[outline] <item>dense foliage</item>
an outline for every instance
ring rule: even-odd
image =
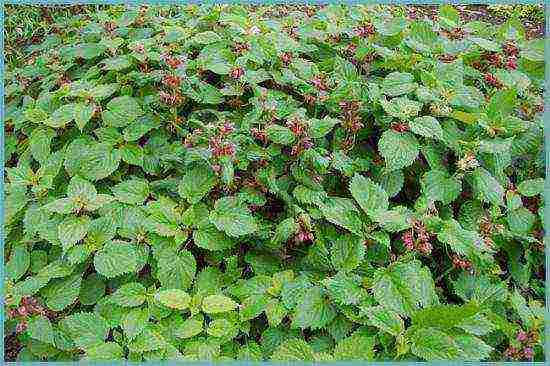
[[[25,63],[6,72],[5,181],[6,334],[15,333],[22,346],[19,360],[204,359],[295,360],[528,360],[542,360],[544,300],[543,181],[542,89],[544,76],[543,40],[526,40],[520,23],[512,19],[498,28],[477,20],[464,24],[455,9],[443,5],[437,21],[411,20],[384,12],[384,8],[331,6],[284,12],[285,7],[189,6],[167,16],[158,6],[121,11],[117,6],[60,22],[44,41],[27,49]]]

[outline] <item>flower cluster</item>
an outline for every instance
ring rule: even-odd
[[[27,327],[27,321],[30,316],[37,315],[46,316],[47,312],[45,308],[38,302],[38,300],[32,297],[22,297],[19,307],[10,309],[8,311],[8,317],[12,319],[17,319],[18,321],[16,328],[16,333],[21,333],[25,331]]]
[[[527,332],[520,330],[516,336],[516,340],[518,344],[519,342],[519,347],[510,346],[505,350],[504,354],[508,359],[517,361],[520,360],[532,360],[534,356],[534,352],[533,347],[538,343],[539,339],[539,334],[535,330]]]
[[[429,255],[432,251],[431,236],[427,231],[423,223],[419,221],[414,221],[411,229],[402,234],[402,240],[407,250],[412,251],[417,251],[425,255]]]

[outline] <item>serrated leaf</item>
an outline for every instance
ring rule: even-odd
[[[84,128],[92,118],[95,109],[93,105],[81,103],[76,103],[74,111],[74,119],[76,124],[82,132]]]
[[[238,304],[230,298],[226,296],[222,295],[211,295],[204,298],[202,302],[202,309],[205,313],[212,314],[228,312],[237,308]]]
[[[277,361],[313,361],[315,358],[313,350],[309,344],[302,339],[295,338],[285,341],[278,346],[273,353],[270,360]]]
[[[359,334],[355,334],[338,342],[334,350],[334,360],[344,361],[355,360],[359,360],[363,361],[368,360],[374,360],[374,352],[375,341],[374,337],[371,337]]]
[[[387,130],[382,135],[379,141],[378,146],[380,153],[385,160],[388,170],[395,170],[410,166],[416,159],[419,153],[419,146],[418,142],[414,136],[407,132],[402,133],[391,130]]]
[[[422,189],[429,199],[442,202],[444,204],[448,204],[455,200],[460,195],[462,188],[461,182],[456,177],[452,177],[446,172],[438,170],[431,170],[424,175],[422,179]]]
[[[196,261],[192,253],[186,250],[183,250],[178,253],[171,249],[160,252],[158,258],[158,267],[156,275],[163,287],[168,288],[174,288],[184,290],[188,289],[194,279],[196,270]]]
[[[30,265],[31,259],[26,245],[20,244],[12,248],[10,258],[6,264],[5,271],[6,269],[6,277],[11,280],[15,282],[21,278],[27,271]]]
[[[103,343],[108,334],[109,328],[106,321],[101,316],[91,313],[82,312],[73,314],[61,320],[61,323],[68,334],[77,346],[85,349],[91,347],[99,345]]]
[[[117,127],[124,127],[136,120],[139,116],[143,115],[143,111],[135,98],[126,95],[113,98],[107,103],[106,110],[102,114],[102,119],[106,126]]]
[[[247,235],[256,232],[258,228],[255,218],[253,217],[248,209],[239,204],[235,197],[225,197],[217,200],[214,206],[214,210],[210,212],[210,221],[215,225],[217,229],[224,232],[231,237],[237,237]]]
[[[217,230],[214,225],[208,225],[201,227],[193,232],[193,239],[196,245],[199,247],[213,251],[224,250],[231,248],[235,246],[236,242],[221,231]]]
[[[54,331],[49,319],[44,316],[40,315],[38,316],[34,316],[29,319],[27,326],[27,332],[31,338],[54,346]]]
[[[138,335],[141,333],[146,326],[148,322],[149,317],[149,313],[147,309],[138,308],[134,308],[129,310],[123,317],[121,322],[121,326],[126,336],[130,340],[134,339]]]
[[[335,270],[351,271],[359,266],[365,255],[365,246],[361,238],[349,235],[341,235],[334,243],[331,249],[331,262]]]
[[[418,115],[422,107],[422,104],[416,101],[410,99],[406,97],[397,97],[392,99],[388,101],[384,96],[380,101],[380,102],[385,112],[391,116],[403,120],[407,120]]]
[[[222,337],[230,333],[234,327],[232,323],[229,320],[221,318],[223,319],[217,319],[212,321],[209,325],[207,329],[207,334],[208,334],[214,337]]]
[[[155,300],[167,307],[180,310],[186,309],[188,307],[191,300],[191,296],[186,292],[182,290],[178,289],[159,290],[155,295]]]
[[[386,307],[400,314],[409,315],[413,313],[415,309],[432,305],[438,301],[435,291],[435,286],[430,272],[426,267],[422,267],[419,261],[415,260],[410,262],[395,264],[384,270],[378,270],[375,274],[373,286],[373,291],[375,299]]]
[[[318,329],[324,327],[333,320],[336,315],[336,311],[332,305],[324,295],[322,288],[318,287],[311,287],[305,291],[298,303],[295,310],[292,322],[293,327]]]
[[[348,274],[340,270],[335,276],[325,279],[323,283],[327,290],[329,297],[338,304],[351,305],[358,305],[367,295],[366,289],[361,287],[361,279],[359,276],[352,274]]]
[[[442,128],[437,119],[431,116],[424,116],[420,117],[417,117],[410,122],[409,123],[410,130],[414,133],[422,136],[437,139],[439,140],[442,139],[444,133]]]
[[[500,183],[485,169],[480,167],[475,170],[472,174],[472,178],[473,184],[475,190],[481,197],[485,201],[497,205],[504,205],[504,190]]]
[[[193,317],[186,319],[182,324],[177,327],[174,331],[175,336],[179,338],[190,338],[201,333],[203,330],[203,320],[204,322],[203,316],[199,314]]]
[[[136,248],[131,243],[120,241],[108,241],[105,245],[94,257],[94,266],[97,272],[108,278],[112,278],[127,273],[133,272],[137,270],[137,256],[138,256]]]
[[[369,321],[369,325],[374,326],[396,337],[403,333],[405,328],[403,319],[395,312],[382,306],[373,306],[375,307],[370,307],[364,310],[368,317]]]
[[[543,193],[544,189],[544,179],[540,178],[530,179],[521,182],[517,187],[520,194],[527,197],[531,197]]]
[[[43,291],[43,294],[46,300],[47,307],[55,311],[61,311],[73,303],[78,297],[82,279],[82,273],[78,273],[66,278],[53,280]]]
[[[149,196],[150,190],[148,182],[144,180],[134,178],[120,183],[111,188],[114,196],[118,201],[129,204],[142,204],[146,199]]]
[[[292,131],[287,127],[274,124],[267,127],[265,131],[269,140],[275,143],[285,145],[289,145],[293,143],[295,137]]]
[[[86,356],[82,360],[83,362],[94,361],[106,361],[123,360],[124,356],[124,351],[122,347],[118,344],[114,342],[109,342],[101,344],[92,346],[86,348]]]
[[[318,202],[319,207],[324,216],[328,221],[344,228],[357,235],[362,236],[362,223],[359,217],[359,211],[351,199],[336,197],[330,197],[321,202]]]
[[[216,183],[216,176],[210,167],[199,165],[188,171],[177,188],[180,196],[186,199],[192,204],[199,202],[213,188]]]
[[[127,307],[133,307],[141,305],[145,301],[146,297],[146,291],[145,287],[141,284],[136,282],[125,284],[118,288],[110,297],[110,301],[120,306]]]
[[[355,174],[350,181],[349,188],[354,199],[358,202],[360,207],[368,214],[371,210],[380,209],[388,209],[388,196],[382,188],[371,180],[359,174]]]
[[[522,207],[515,209],[508,212],[506,217],[509,227],[511,231],[520,234],[526,234],[530,232],[536,220],[536,216],[526,208]]]
[[[144,328],[142,332],[133,339],[128,345],[128,349],[132,352],[141,353],[158,350],[165,346],[166,342],[160,333],[156,331],[149,325]]]
[[[84,238],[88,232],[91,221],[88,216],[68,216],[61,223],[58,228],[58,236],[61,243],[65,251],[69,249]]]
[[[386,76],[382,82],[382,93],[383,93],[389,96],[397,96],[409,93],[415,90],[417,86],[411,73],[392,72]]]
[[[309,127],[310,131],[309,133],[312,138],[321,138],[328,134],[340,121],[336,119],[328,117],[321,119],[314,119],[310,120],[310,125]]]

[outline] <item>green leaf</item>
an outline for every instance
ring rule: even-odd
[[[81,285],[80,292],[78,297],[81,304],[84,305],[92,305],[101,299],[102,299],[105,293],[106,285],[97,273],[93,273],[83,280]]]
[[[143,203],[147,198],[149,196],[150,190],[148,182],[142,179],[134,178],[129,180],[121,182],[113,187],[111,189],[115,198],[119,201],[124,203],[131,204],[139,205]]]
[[[361,277],[357,275],[347,273],[343,271],[339,271],[335,276],[323,280],[323,283],[327,290],[329,297],[337,303],[347,305],[357,305],[368,295],[365,289],[361,287]]]
[[[118,168],[121,158],[120,153],[109,144],[99,143],[92,143],[84,139],[76,139],[67,148],[65,156],[65,168],[70,176],[79,175],[83,178],[93,181],[103,179],[109,176]]]
[[[224,232],[231,237],[237,237],[247,235],[255,232],[259,229],[255,219],[247,208],[242,206],[235,197],[225,197],[217,200],[214,206],[214,210],[210,212],[209,219],[215,225],[217,229]]]
[[[130,352],[141,353],[153,351],[163,348],[166,344],[165,340],[160,333],[155,330],[149,325],[144,328],[142,332],[138,335],[128,344],[128,348]]]
[[[30,318],[27,324],[27,332],[31,338],[54,346],[54,331],[49,319],[44,316],[40,315],[38,316],[34,316]]]
[[[280,325],[283,319],[287,315],[287,311],[283,304],[277,299],[272,299],[266,304],[265,312],[269,326],[272,327],[276,327]]]
[[[190,295],[186,292],[182,290],[178,289],[159,290],[155,295],[155,300],[167,307],[175,309],[182,310],[186,309],[189,305],[191,299]]]
[[[105,59],[101,62],[105,65],[102,67],[106,70],[122,71],[123,70],[130,67],[132,65],[131,58],[127,55],[119,55],[121,56],[116,56],[106,59]]]
[[[238,304],[230,298],[222,295],[211,295],[204,298],[202,302],[202,309],[205,313],[212,314],[228,312],[237,308]]]
[[[397,118],[401,120],[408,120],[412,118],[417,116],[421,110],[422,104],[416,101],[410,99],[406,97],[397,97],[388,101],[385,97],[379,101],[380,102],[385,112],[391,116]],[[392,129],[387,131],[393,131]]]
[[[133,307],[141,305],[145,301],[146,297],[146,291],[145,287],[141,284],[136,282],[125,284],[118,288],[110,297],[110,301],[120,306],[127,307]]]
[[[195,276],[196,268],[196,260],[192,253],[186,250],[182,250],[178,253],[171,249],[163,250],[158,256],[158,263],[156,276],[164,288],[172,288],[184,290],[189,288]]]
[[[66,331],[68,336],[71,338],[78,347],[87,349],[87,348],[99,345],[103,343],[108,334],[109,330],[106,320],[97,314],[81,312],[70,315],[61,320],[61,324]]]
[[[294,141],[295,137],[292,131],[287,127],[282,126],[274,124],[267,127],[265,131],[269,140],[275,143],[285,145],[291,145]]]
[[[517,186],[519,193],[527,197],[531,197],[543,193],[544,189],[544,178],[536,178],[534,179],[529,179],[522,182]]]
[[[235,246],[236,242],[230,238],[222,232],[216,229],[215,225],[208,225],[199,228],[193,232],[193,239],[196,245],[202,248],[214,251],[223,250],[229,249]]]
[[[434,328],[422,328],[412,327],[406,332],[411,343],[411,349],[412,353],[428,361],[445,360],[479,361],[487,358],[492,350],[492,348],[476,337],[470,335],[462,334],[453,335]]]
[[[424,175],[422,179],[422,189],[428,198],[434,201],[439,201],[444,204],[448,204],[454,201],[460,194],[463,186],[458,178],[449,176],[447,172],[436,170],[431,170]]]
[[[80,272],[69,277],[61,279],[57,279],[53,281],[43,290],[43,294],[46,299],[46,304],[49,309],[56,311],[61,311],[73,303],[78,297],[82,279],[82,275]]]
[[[200,314],[193,317],[187,319],[180,325],[174,330],[174,335],[179,338],[190,338],[201,333],[203,330],[203,324],[204,320],[202,314]]]
[[[95,110],[94,106],[89,104],[77,103],[74,108],[74,119],[77,126],[82,132],[86,125],[91,119]]]
[[[376,300],[385,307],[398,313],[398,314],[409,315],[413,313],[415,309],[432,305],[438,301],[435,291],[435,286],[430,272],[426,267],[422,267],[421,263],[414,259],[413,261],[404,263],[397,263],[386,269],[380,269],[376,271],[373,286],[373,292]]]
[[[134,308],[129,310],[123,317],[121,322],[121,326],[126,336],[130,341],[140,334],[147,325],[149,317],[149,313],[147,309],[138,308]]]
[[[181,197],[182,197],[192,204],[199,202],[202,198],[208,194],[211,189],[216,185],[216,176],[210,167],[203,165],[199,165],[190,170],[186,173],[178,187],[178,191]]]
[[[452,328],[460,325],[463,321],[472,317],[479,313],[480,309],[478,305],[474,303],[468,303],[462,306],[452,305],[437,305],[418,310],[412,315],[411,320],[413,324],[418,326],[438,328],[446,331]]]
[[[487,51],[495,52],[499,52],[500,48],[499,44],[493,41],[482,38],[477,37],[473,37],[469,39],[481,48]]]
[[[350,181],[349,188],[354,199],[358,202],[360,207],[368,214],[371,210],[380,209],[388,209],[388,196],[384,190],[377,184],[371,180],[359,174],[355,174]]]
[[[495,205],[504,205],[504,190],[500,183],[492,176],[490,172],[483,168],[479,167],[472,174],[472,183],[475,190],[480,196],[482,200],[491,203]]]
[[[19,245],[13,247],[10,258],[5,267],[7,280],[8,279],[15,282],[21,278],[25,274],[29,268],[31,259],[26,245],[19,243]]]
[[[410,130],[414,133],[418,135],[439,140],[443,138],[444,131],[443,130],[437,119],[431,116],[424,116],[420,117],[417,117],[409,123]]]
[[[234,327],[232,323],[229,320],[221,318],[223,319],[218,319],[214,320],[208,325],[207,332],[210,335],[214,337],[222,337],[228,334],[232,331]]]
[[[543,62],[545,59],[544,52],[545,44],[544,39],[533,39],[526,42],[525,41],[525,45],[521,49],[520,56],[528,60],[536,62]]]
[[[376,327],[396,337],[403,333],[405,328],[403,319],[395,312],[382,306],[374,306],[366,309],[363,311],[367,314],[369,321],[368,320],[369,325]]]
[[[362,223],[359,217],[359,211],[351,199],[336,197],[330,197],[318,203],[320,209],[324,216],[328,221],[344,228],[359,236],[362,236]]]
[[[135,98],[128,96],[119,96],[111,99],[107,105],[107,110],[103,111],[102,118],[106,126],[117,127],[124,127],[135,121],[139,116],[143,115],[143,111]]]
[[[137,270],[138,263],[137,260],[138,254],[135,246],[130,243],[116,240],[107,242],[103,248],[94,255],[94,266],[97,272],[108,278],[111,278],[119,276],[123,274],[133,272]]]
[[[336,311],[325,296],[321,287],[311,287],[304,292],[296,307],[292,322],[292,327],[319,329],[325,326],[333,320],[336,315]]]
[[[350,235],[340,235],[334,243],[331,249],[331,262],[335,270],[351,271],[360,265],[365,255],[365,246],[362,239],[358,237]]]
[[[438,240],[443,243],[448,244],[452,250],[462,256],[465,256],[475,264],[479,265],[486,260],[486,255],[484,258],[484,255],[487,249],[482,239],[477,232],[463,229],[459,223],[452,219],[450,219],[443,222],[440,230],[437,235]]]
[[[258,317],[266,308],[269,298],[268,296],[261,294],[254,294],[247,297],[242,301],[242,306],[239,312],[239,317],[241,321],[246,321]]]
[[[334,360],[342,361],[359,360],[363,361],[368,360],[374,360],[375,355],[374,354],[375,338],[359,334],[355,334],[338,342],[334,349]]]
[[[277,347],[271,356],[271,360],[276,361],[313,361],[315,357],[313,350],[309,344],[305,340],[296,338],[294,339],[286,340]]]
[[[417,86],[411,73],[392,72],[385,77],[381,85],[383,93],[389,96],[397,96],[409,93],[415,90]]]
[[[409,219],[411,216],[410,210],[405,207],[401,206],[396,206],[390,210],[378,209],[371,212],[371,218],[381,226],[385,230],[391,232],[398,232],[406,229],[411,226]]]
[[[414,135],[407,132],[402,133],[391,130],[387,130],[382,135],[379,141],[378,146],[380,153],[385,160],[388,170],[395,170],[410,166],[416,159],[419,153],[419,144]]]
[[[190,41],[200,44],[209,44],[221,41],[221,39],[220,35],[212,31],[206,31],[204,32],[195,34]]]
[[[69,249],[85,237],[88,231],[90,225],[91,219],[87,216],[67,216],[63,221],[58,228],[58,236],[61,243],[65,251]]]
[[[87,347],[86,352],[86,356],[82,360],[83,362],[94,361],[105,361],[124,360],[124,352],[121,346],[114,342],[108,342],[106,343],[100,344],[89,347]]]
[[[536,220],[536,216],[526,208],[522,207],[515,209],[508,212],[506,217],[510,230],[515,233],[522,234],[526,234],[530,232]]]
[[[463,273],[456,281],[454,284],[456,294],[464,301],[474,300],[481,305],[489,304],[495,302],[505,302],[507,295],[507,290],[503,282],[499,282],[496,283],[492,281],[485,275],[478,275],[474,276]]]
[[[317,138],[321,138],[328,134],[340,121],[338,119],[330,118],[328,116],[322,119],[314,119],[310,120],[309,133],[310,136],[315,139]]]

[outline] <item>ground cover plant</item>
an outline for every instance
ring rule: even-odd
[[[544,329],[543,154],[542,90],[544,81],[544,40],[526,38],[521,22],[513,18],[496,27],[481,20],[463,21],[455,8],[443,5],[435,19],[410,19],[394,8],[363,6],[284,7],[194,6],[180,7],[100,7],[54,21],[41,41],[23,50],[24,59],[8,64],[5,80],[5,334],[5,347],[16,360],[295,360],[318,361],[359,360],[543,360]]]

